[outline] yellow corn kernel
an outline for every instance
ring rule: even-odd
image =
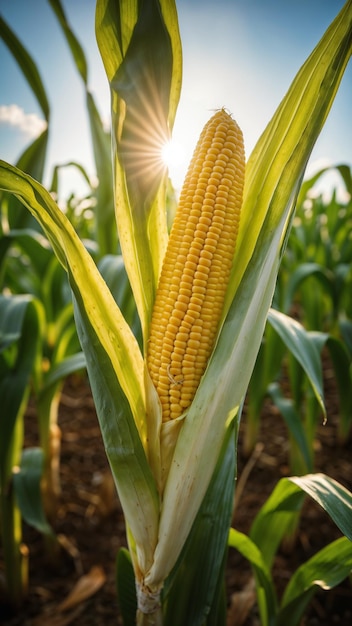
[[[214,346],[217,334],[234,253],[239,223],[244,181],[245,158],[242,133],[235,121],[222,109],[216,113],[204,127],[194,153],[186,176],[174,222],[172,227],[158,287],[151,323],[150,338],[148,344],[147,363],[151,378],[160,398],[163,421],[178,418],[188,407],[192,401]]]

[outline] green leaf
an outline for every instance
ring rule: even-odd
[[[333,542],[319,552],[305,563],[298,568],[291,578],[283,596],[278,618],[278,626],[295,626],[300,623],[308,604],[319,587],[326,590],[331,589],[343,581],[352,571],[352,543],[347,538],[343,537]]]
[[[352,361],[352,321],[348,319],[344,318],[342,318],[339,322],[340,331],[344,342],[351,358]]]
[[[252,525],[250,532],[250,537],[261,551],[264,560],[268,568],[271,568],[272,563],[278,547],[283,537],[286,533],[297,512],[300,511],[303,502],[304,496],[298,487],[290,483],[288,479],[284,478],[279,481],[274,490],[261,508]]]
[[[325,345],[329,352],[334,370],[336,383],[339,394],[339,409],[340,413],[338,427],[339,436],[343,442],[346,440],[352,425],[352,359],[347,350],[345,343],[331,335],[326,336],[326,342],[323,341],[323,334],[320,335],[321,351]]]
[[[112,471],[126,519],[137,545],[140,567],[144,572],[150,567],[157,539],[159,503],[156,487],[128,401],[121,388],[119,380],[111,362],[111,356],[104,348],[87,313],[83,299],[77,293],[74,297],[75,316],[78,334],[86,359],[91,386],[106,452]]]
[[[35,273],[41,276],[44,276],[45,269],[53,256],[48,240],[40,233],[38,231],[28,228],[26,229],[11,229],[6,237],[10,239],[12,245],[18,246],[22,252],[28,255],[35,270]],[[22,204],[22,209],[27,210],[24,208]]]
[[[83,352],[80,352],[73,355],[68,356],[58,363],[51,367],[48,373],[44,379],[44,388],[50,387],[51,385],[55,385],[66,378],[70,375],[78,371],[86,369],[86,361],[85,356]]]
[[[17,165],[20,169],[32,175],[36,180],[41,181],[43,176],[48,138],[48,130],[46,130],[27,147],[18,160]],[[27,229],[39,230],[40,228],[37,222],[14,196],[11,195],[7,197],[1,197],[1,213],[4,207],[10,229]],[[1,266],[11,244],[9,237],[5,236],[0,238],[0,266]]]
[[[285,352],[285,346],[278,335],[271,326],[267,323],[265,327],[265,331],[251,376],[246,396],[247,400],[246,425],[243,442],[244,451],[247,457],[251,454],[258,440],[260,423],[261,410],[266,396],[268,392],[268,387],[271,382],[276,379],[279,374]]]
[[[0,423],[0,473],[4,476],[10,471],[12,442],[16,421],[23,408],[23,404],[26,398],[31,374],[39,364],[41,353],[41,333],[43,329],[43,313],[40,303],[30,296],[16,296],[8,297],[0,296],[1,344],[3,349],[16,341],[16,350],[14,362],[9,364],[3,359],[0,364],[1,379],[0,384],[0,400],[1,404]]]
[[[17,468],[13,475],[13,481],[16,499],[24,520],[40,532],[47,535],[53,535],[52,529],[46,520],[42,504],[41,491],[40,485],[41,481],[43,466],[43,451],[39,448],[27,448],[23,450],[20,467]]]
[[[159,502],[155,484],[146,457],[143,444],[146,448],[144,389],[144,365],[138,344],[89,254],[64,215],[48,193],[41,185],[19,170],[0,161],[0,187],[17,195],[41,224],[59,260],[67,271],[74,298],[77,329],[87,362],[87,366],[105,445],[126,517],[137,545],[141,568],[149,566],[152,560],[156,541]]]
[[[16,164],[17,167],[29,174],[37,180],[41,182],[43,178],[48,140],[48,129],[46,129],[29,145],[21,155]],[[18,228],[24,227],[23,223],[16,221],[15,223],[12,215],[10,213],[9,220],[11,216],[10,226]],[[22,218],[25,217],[21,215]]]
[[[79,163],[74,161],[68,161],[70,162],[63,163],[54,167],[51,182],[49,188],[53,193],[58,194],[59,182],[59,174],[60,170],[65,168],[72,167],[76,168],[81,175],[84,180],[87,184],[90,189],[91,185],[91,181],[86,169]]]
[[[230,547],[234,548],[240,552],[244,558],[250,562],[255,574],[258,606],[259,606],[262,626],[268,626],[275,623],[275,618],[277,611],[277,600],[274,586],[268,565],[265,560],[265,556],[251,538],[242,533],[231,528],[229,534],[229,538],[228,542]]]
[[[308,443],[307,436],[301,416],[297,411],[292,400],[283,396],[280,387],[277,383],[272,383],[268,388],[268,393],[284,419],[289,430],[296,442],[297,446],[303,457],[307,471],[313,471],[311,449]]]
[[[314,335],[306,331],[302,325],[292,318],[271,308],[268,315],[268,320],[284,342],[288,349],[300,364],[304,370],[312,387],[314,393],[324,415],[326,417],[326,411],[324,401],[324,395],[321,358],[319,349],[314,340],[315,334]],[[327,336],[323,335],[325,341]]]
[[[345,164],[343,164],[336,166],[336,167],[344,181],[346,188],[346,189],[351,196],[352,194],[352,171],[351,167]]]
[[[27,51],[2,17],[0,15],[0,30],[1,36],[9,49],[12,53],[32,90],[44,115],[47,122],[49,118],[49,105],[45,90],[39,73],[36,65]]]
[[[344,535],[352,542],[352,493],[332,478],[321,473],[311,474],[300,477],[290,477],[288,480],[297,485],[318,503],[329,515]]]
[[[258,513],[251,527],[250,537],[260,549],[266,564],[270,567],[280,542],[290,524],[293,516],[300,510],[304,495],[302,491],[311,496],[327,512],[338,527],[348,538],[352,538],[352,494],[341,485],[331,478],[322,474],[307,474],[306,476],[285,478],[280,480],[272,493]]]
[[[167,0],[135,3],[115,2],[111,0],[97,0],[96,25],[97,40],[110,85],[112,100],[112,134],[114,158],[115,206],[121,247],[142,325],[144,342],[148,340],[150,319],[155,296],[155,292],[166,247],[167,231],[165,204],[167,176],[161,160],[161,149],[168,139],[173,124],[181,86],[181,49],[176,8],[173,0]]]
[[[308,179],[303,182],[299,194],[297,204],[301,205],[307,196],[308,193],[315,184],[319,179],[323,175],[327,172],[334,170],[334,169],[338,171],[344,181],[347,191],[352,195],[352,181],[351,170],[348,165],[341,164],[334,167],[325,167],[319,170],[315,175]]]
[[[332,299],[334,295],[333,290],[333,274],[326,268],[317,263],[306,262],[299,265],[290,275],[285,291],[285,296],[283,306],[284,311],[288,311],[294,300],[294,296],[296,291],[305,280],[313,276],[320,282]]]
[[[14,296],[8,297],[0,296],[0,311],[2,342],[6,347],[0,354],[0,502],[1,527],[5,572],[10,602],[15,604],[20,602],[24,593],[22,562],[20,547],[22,534],[20,512],[15,502],[14,491],[12,487],[15,468],[19,466],[23,442],[23,416],[28,401],[30,377],[38,366],[41,359],[41,335],[43,328],[43,312],[39,302],[30,296]]]
[[[212,607],[218,600],[216,594],[221,586],[229,528],[232,514],[236,458],[235,449],[237,437],[234,432],[234,421],[229,427],[222,451],[213,477],[178,562],[166,583],[163,596],[164,622],[170,626],[202,626],[209,615]]]
[[[136,593],[135,578],[130,555],[127,549],[123,548],[120,548],[116,561],[116,580],[118,601],[124,626],[135,626],[136,622],[137,602]]]
[[[88,73],[86,59],[82,48],[80,44],[69,25],[60,0],[48,0],[57,17],[67,40],[77,68],[85,84],[87,84],[88,77]]]
[[[96,224],[97,222],[96,235],[100,255],[115,252],[117,247],[117,237],[115,225],[111,155],[111,138],[110,133],[105,131],[93,97],[88,88],[88,71],[86,58],[83,49],[69,24],[60,0],[49,0],[52,7],[57,17],[71,51],[75,64],[84,84],[86,93],[86,104],[89,117],[94,156],[99,183],[96,193],[97,203],[95,208]]]
[[[8,25],[0,15],[0,30],[1,36],[16,60],[34,95],[42,111],[47,122],[49,122],[50,109],[48,100],[44,86],[37,67],[32,58],[28,52]],[[31,175],[41,182],[43,176],[46,154],[48,138],[48,128],[46,128],[24,151],[17,163],[18,167]],[[7,215],[9,224],[11,228],[23,228],[32,224],[28,214],[19,203],[16,198],[10,197],[8,201]],[[0,241],[0,265],[7,251],[9,244],[8,239]]]
[[[111,253],[115,253],[117,249],[117,233],[115,221],[115,210],[113,190],[113,176],[111,160],[111,136],[110,132],[106,132],[96,106],[95,102],[91,93],[87,91],[86,96],[87,109],[89,116],[92,141],[98,180],[99,182],[96,192],[97,203],[95,208],[96,226],[96,237],[99,248],[100,255]]]

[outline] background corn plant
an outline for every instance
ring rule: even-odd
[[[24,430],[23,418],[30,390],[31,377],[39,371],[42,348],[43,311],[39,301],[30,296],[0,296],[1,341],[0,354],[0,401],[2,407],[0,425],[1,436],[0,443],[0,497],[1,537],[4,554],[5,573],[10,603],[19,607],[27,591],[28,583],[28,550],[22,542],[21,514],[43,532],[51,536],[51,530],[46,521],[42,508],[40,490],[40,478],[42,471],[43,459],[42,450],[28,449],[22,453]]]
[[[351,515],[352,493],[332,479],[322,474],[309,474],[303,477],[282,478],[255,518],[248,537],[232,528],[229,534],[229,545],[239,551],[251,564],[255,580],[261,624],[289,625],[293,626],[299,624],[309,603],[318,589],[330,589],[349,576],[352,568],[351,533]],[[298,568],[289,581],[280,600],[278,599],[272,579],[272,568],[275,555],[281,541],[290,530],[302,505],[305,492],[310,495],[316,502],[326,510],[344,535],[325,547]]]
[[[270,396],[279,409],[287,424],[292,441],[291,454],[291,471],[301,473],[314,470],[314,457],[313,448],[315,431],[318,422],[324,420],[322,366],[328,359],[334,372],[339,396],[340,419],[339,424],[339,436],[341,441],[346,441],[350,432],[352,416],[351,393],[351,347],[349,339],[351,324],[350,296],[351,292],[351,269],[350,224],[352,213],[351,200],[343,201],[337,199],[335,191],[330,200],[314,196],[314,185],[326,171],[326,168],[302,184],[298,199],[295,218],[293,222],[285,254],[279,271],[273,306],[282,313],[274,318],[270,315],[249,387],[245,447],[248,454],[252,451],[257,440],[261,410],[265,397]],[[351,195],[351,175],[349,167],[341,165],[337,167],[345,182],[347,198]],[[279,381],[285,376],[288,389],[284,395]],[[289,313],[295,317],[295,321],[288,318]],[[306,355],[299,355],[301,348]]]
[[[41,224],[60,262],[67,271],[73,295],[77,328],[86,356],[88,369],[107,452],[126,517],[130,550],[137,578],[141,574],[152,588],[165,578],[163,609],[168,624],[172,624],[175,600],[184,590],[183,575],[185,571],[192,582],[188,587],[194,613],[190,622],[188,599],[183,600],[183,623],[203,623],[212,605],[208,623],[220,609],[217,601],[232,505],[236,452],[236,436],[241,405],[255,360],[273,292],[280,259],[293,213],[294,202],[312,146],[323,124],[350,54],[351,2],[345,8],[302,69],[249,159],[241,229],[236,257],[223,318],[224,324],[217,345],[177,443],[174,467],[168,478],[161,508],[145,442],[146,419],[142,356],[135,337],[113,300],[91,258],[50,196],[35,180],[7,164],[1,165],[1,185],[21,199]],[[116,143],[113,163],[117,220],[125,262],[140,317],[142,338],[138,344],[145,347],[158,276],[167,238],[165,207],[166,176],[162,172],[134,190],[118,151],[118,130],[130,118],[133,122],[128,129],[134,149],[141,150],[137,127],[144,121],[152,122],[144,104],[158,102],[162,112],[162,134],[171,129],[177,106],[181,75],[181,49],[177,26],[177,17],[173,3],[142,4],[140,14],[134,4],[97,2],[97,35],[112,91],[112,115]],[[180,485],[185,486],[185,476],[195,491],[192,502],[181,497]],[[155,47],[150,51],[143,36],[142,24],[150,29]],[[194,589],[200,561],[204,586]],[[145,80],[143,67],[147,67],[154,79],[153,88]],[[219,382],[219,375],[222,379],[219,397],[213,398],[214,381]],[[248,328],[255,329],[252,345],[248,346],[245,338]],[[160,54],[165,60],[162,73],[155,72]],[[196,440],[198,463],[193,463],[192,446]],[[220,508],[223,513],[214,533],[214,525]],[[322,65],[320,55],[326,59],[326,66]],[[64,28],[64,16],[58,12]]]
[[[334,370],[339,394],[340,408],[339,436],[341,441],[346,441],[351,429],[352,412],[351,395],[351,365],[352,361],[351,342],[351,265],[352,251],[351,247],[352,193],[350,168],[341,164],[336,168],[345,183],[347,200],[343,201],[339,200],[334,192],[329,202],[321,196],[314,196],[314,184],[327,170],[322,170],[303,184],[298,198],[296,216],[292,229],[287,251],[282,263],[277,290],[278,305],[284,312],[294,311],[306,328],[310,331],[319,348],[330,361]],[[295,370],[293,365],[292,380],[297,380],[296,407],[300,410],[301,402],[298,389],[304,383]],[[313,411],[310,430],[314,430],[316,407],[312,406]]]
[[[69,374],[85,367],[85,360],[80,348],[74,323],[72,303],[66,275],[52,251],[36,220],[31,217],[20,202],[12,196],[2,194],[0,199],[1,225],[0,253],[1,285],[4,292],[14,294],[30,294],[41,302],[45,320],[42,326],[42,364],[33,381],[33,388],[35,392],[38,412],[40,442],[44,457],[44,464],[42,486],[46,512],[51,517],[55,516],[57,500],[60,492],[59,469],[60,435],[57,425],[57,415],[58,405],[64,380]],[[13,53],[46,118],[47,127],[40,137],[33,142],[19,159],[17,165],[35,176],[38,180],[42,180],[45,162],[50,113],[47,95],[39,73],[29,53],[2,19],[1,26],[3,39]],[[51,189],[53,193],[57,192],[57,172],[54,171]]]
[[[0,248],[0,271],[2,292],[16,296],[2,300],[1,331],[6,334],[6,307],[15,305],[17,294],[29,294],[23,297],[29,310],[37,310],[33,303],[40,307],[40,335],[37,339],[36,367],[28,371],[28,379],[23,398],[20,389],[21,371],[20,356],[26,362],[23,351],[19,351],[18,363],[12,374],[17,383],[8,389],[3,378],[1,401],[6,406],[8,395],[14,404],[21,398],[21,411],[4,412],[1,428],[1,438],[4,448],[14,452],[4,459],[2,487],[3,505],[2,543],[5,547],[5,570],[10,603],[18,605],[26,594],[27,588],[25,568],[21,563],[20,551],[26,552],[26,548],[21,546],[21,515],[50,539],[46,545],[53,557],[57,558],[57,549],[51,530],[44,517],[43,508],[50,519],[54,519],[60,494],[60,431],[57,424],[58,407],[64,382],[68,375],[85,369],[85,359],[79,344],[74,322],[72,301],[67,278],[39,224],[13,195],[0,194],[1,229]],[[65,166],[78,168],[91,190],[87,198],[67,198],[65,209],[93,254],[99,257],[106,252],[117,251],[116,230],[110,226],[113,213],[110,149],[110,134],[105,132],[91,95],[87,92],[87,110],[91,123],[93,147],[100,178],[99,188],[94,188],[83,167],[73,162],[59,165],[54,168],[49,189],[56,198],[59,194],[60,172]],[[30,54],[23,46],[14,33],[0,16],[1,36],[16,60],[45,117],[47,127],[19,158],[16,165],[42,182],[46,161],[47,142],[50,125],[50,104],[40,74]],[[34,394],[37,409],[40,449],[21,452],[23,440],[23,415],[30,390]],[[87,69],[83,52],[67,23],[59,2],[52,2],[53,6],[70,44],[75,62],[87,87]],[[118,267],[114,281],[124,273],[117,295],[121,304],[129,292],[123,268]],[[27,315],[24,323],[16,328],[17,338],[22,346],[28,333]],[[95,219],[87,219],[87,211],[96,206]],[[104,266],[107,275],[109,262],[107,257]],[[103,204],[104,212],[98,210]],[[11,487],[13,481],[17,492]],[[9,389],[13,389],[13,399]]]

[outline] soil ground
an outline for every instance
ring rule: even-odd
[[[61,430],[61,496],[53,526],[63,548],[61,557],[55,567],[48,563],[43,539],[38,533],[24,524],[24,540],[29,549],[29,595],[21,610],[15,615],[11,615],[0,596],[0,623],[6,626],[112,626],[122,624],[115,590],[114,575],[114,560],[120,547],[126,545],[123,515],[112,482],[89,387],[86,381],[79,377],[72,377],[65,385],[59,411],[59,423]],[[243,453],[243,441],[246,424],[245,412],[242,420],[239,441],[238,462],[239,498],[236,504],[233,525],[237,530],[247,533],[256,514],[281,477],[290,475],[289,462],[289,446],[286,428],[282,419],[270,402],[266,401],[263,408],[257,447],[249,459]],[[341,534],[325,512],[316,504],[306,499],[296,540],[292,550],[280,549],[274,564],[274,578],[280,595],[293,573],[300,564]],[[327,474],[352,490],[352,438],[342,445],[337,440],[338,400],[331,370],[327,367],[325,371],[325,385],[328,420],[327,424],[318,426],[316,438],[316,470]],[[232,549],[228,557],[226,576],[228,595],[228,626],[260,626],[249,564]],[[352,626],[352,590],[351,581],[347,580],[329,592],[320,591],[316,594],[300,626]],[[38,445],[35,405],[30,405],[26,418],[26,446]],[[66,606],[61,604],[80,579],[87,597],[82,597],[75,593],[73,604]],[[0,576],[2,566],[0,553]]]

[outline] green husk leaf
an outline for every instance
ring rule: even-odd
[[[161,160],[161,149],[168,139],[173,125],[181,85],[181,47],[175,1],[155,0],[138,3],[117,3],[110,0],[97,0],[96,25],[97,40],[111,88],[114,165],[115,208],[121,246],[142,326],[144,342],[148,339],[150,318],[154,301],[156,288],[167,241],[167,230],[165,206],[167,176]]]
[[[143,444],[146,446],[144,383],[144,363],[136,340],[90,256],[77,236],[71,225],[44,188],[30,177],[7,163],[0,162],[0,187],[12,192],[23,202],[41,224],[59,260],[67,271],[74,296],[76,324],[87,362],[87,368],[90,378],[105,445],[126,517],[135,539],[141,568],[150,564],[156,540],[158,509],[159,505],[156,487],[148,465]]]

